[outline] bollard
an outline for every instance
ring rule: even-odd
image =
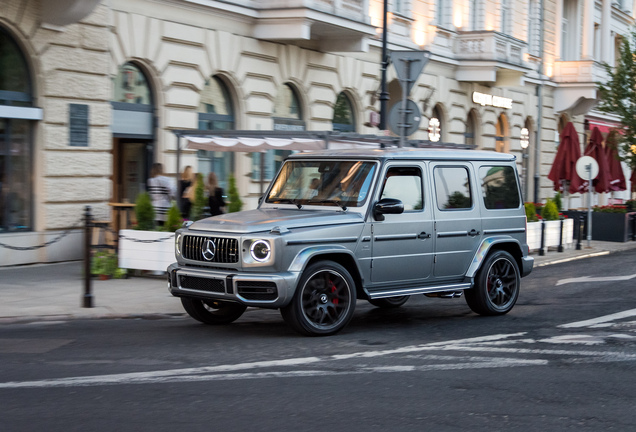
[[[576,228],[577,233],[577,237],[576,250],[581,250],[581,242],[582,222],[584,217],[583,215],[579,215],[576,219],[577,223],[577,230]]]
[[[539,254],[540,256],[544,256],[545,254],[545,220],[542,220],[541,223],[541,241],[540,245]]]
[[[89,308],[93,308],[93,297],[91,287],[91,237],[92,219],[90,211],[90,206],[86,206],[84,215],[85,217],[84,262],[84,277],[85,275],[84,291],[82,307]]]
[[[563,238],[564,220],[562,219],[560,219],[560,232],[559,243],[557,251],[559,252],[563,252],[564,251],[563,242]]]

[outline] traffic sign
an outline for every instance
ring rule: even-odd
[[[411,100],[407,100],[406,108],[404,118],[404,136],[410,136],[418,130],[421,119],[420,111],[416,103]],[[389,114],[389,129],[397,135],[402,136],[402,103],[399,102],[394,105]]]
[[[577,160],[576,165],[576,171],[580,178],[587,180],[594,179],[598,176],[599,170],[599,166],[597,161],[593,157],[589,156],[583,156]]]
[[[429,51],[392,51],[390,55],[391,60],[394,66],[399,80],[402,86],[403,91],[408,95],[423,69],[428,62],[431,55]]]

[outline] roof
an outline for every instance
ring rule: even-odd
[[[448,160],[513,161],[517,158],[514,155],[506,153],[500,153],[492,151],[474,150],[446,149],[396,148],[373,149],[365,148],[355,148],[357,149],[335,150],[331,149],[316,151],[312,151],[293,154],[289,157],[290,159],[305,158],[330,158],[334,157],[351,158],[386,159],[433,160]]]

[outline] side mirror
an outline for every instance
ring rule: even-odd
[[[373,210],[375,219],[381,221],[385,219],[383,214],[401,214],[404,210],[404,206],[401,200],[390,198],[384,198],[377,202],[374,206]]]

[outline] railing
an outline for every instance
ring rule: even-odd
[[[516,65],[523,66],[524,60],[524,54],[527,48],[527,44],[525,42],[501,33],[493,31],[468,31],[466,32],[459,32],[456,37],[455,52],[459,60],[473,60],[494,61],[503,62]]]
[[[576,61],[556,61],[554,64],[554,71],[553,80],[558,83],[594,83],[599,81],[603,82],[607,81],[608,77],[606,70],[601,64],[593,60],[580,60]]]

